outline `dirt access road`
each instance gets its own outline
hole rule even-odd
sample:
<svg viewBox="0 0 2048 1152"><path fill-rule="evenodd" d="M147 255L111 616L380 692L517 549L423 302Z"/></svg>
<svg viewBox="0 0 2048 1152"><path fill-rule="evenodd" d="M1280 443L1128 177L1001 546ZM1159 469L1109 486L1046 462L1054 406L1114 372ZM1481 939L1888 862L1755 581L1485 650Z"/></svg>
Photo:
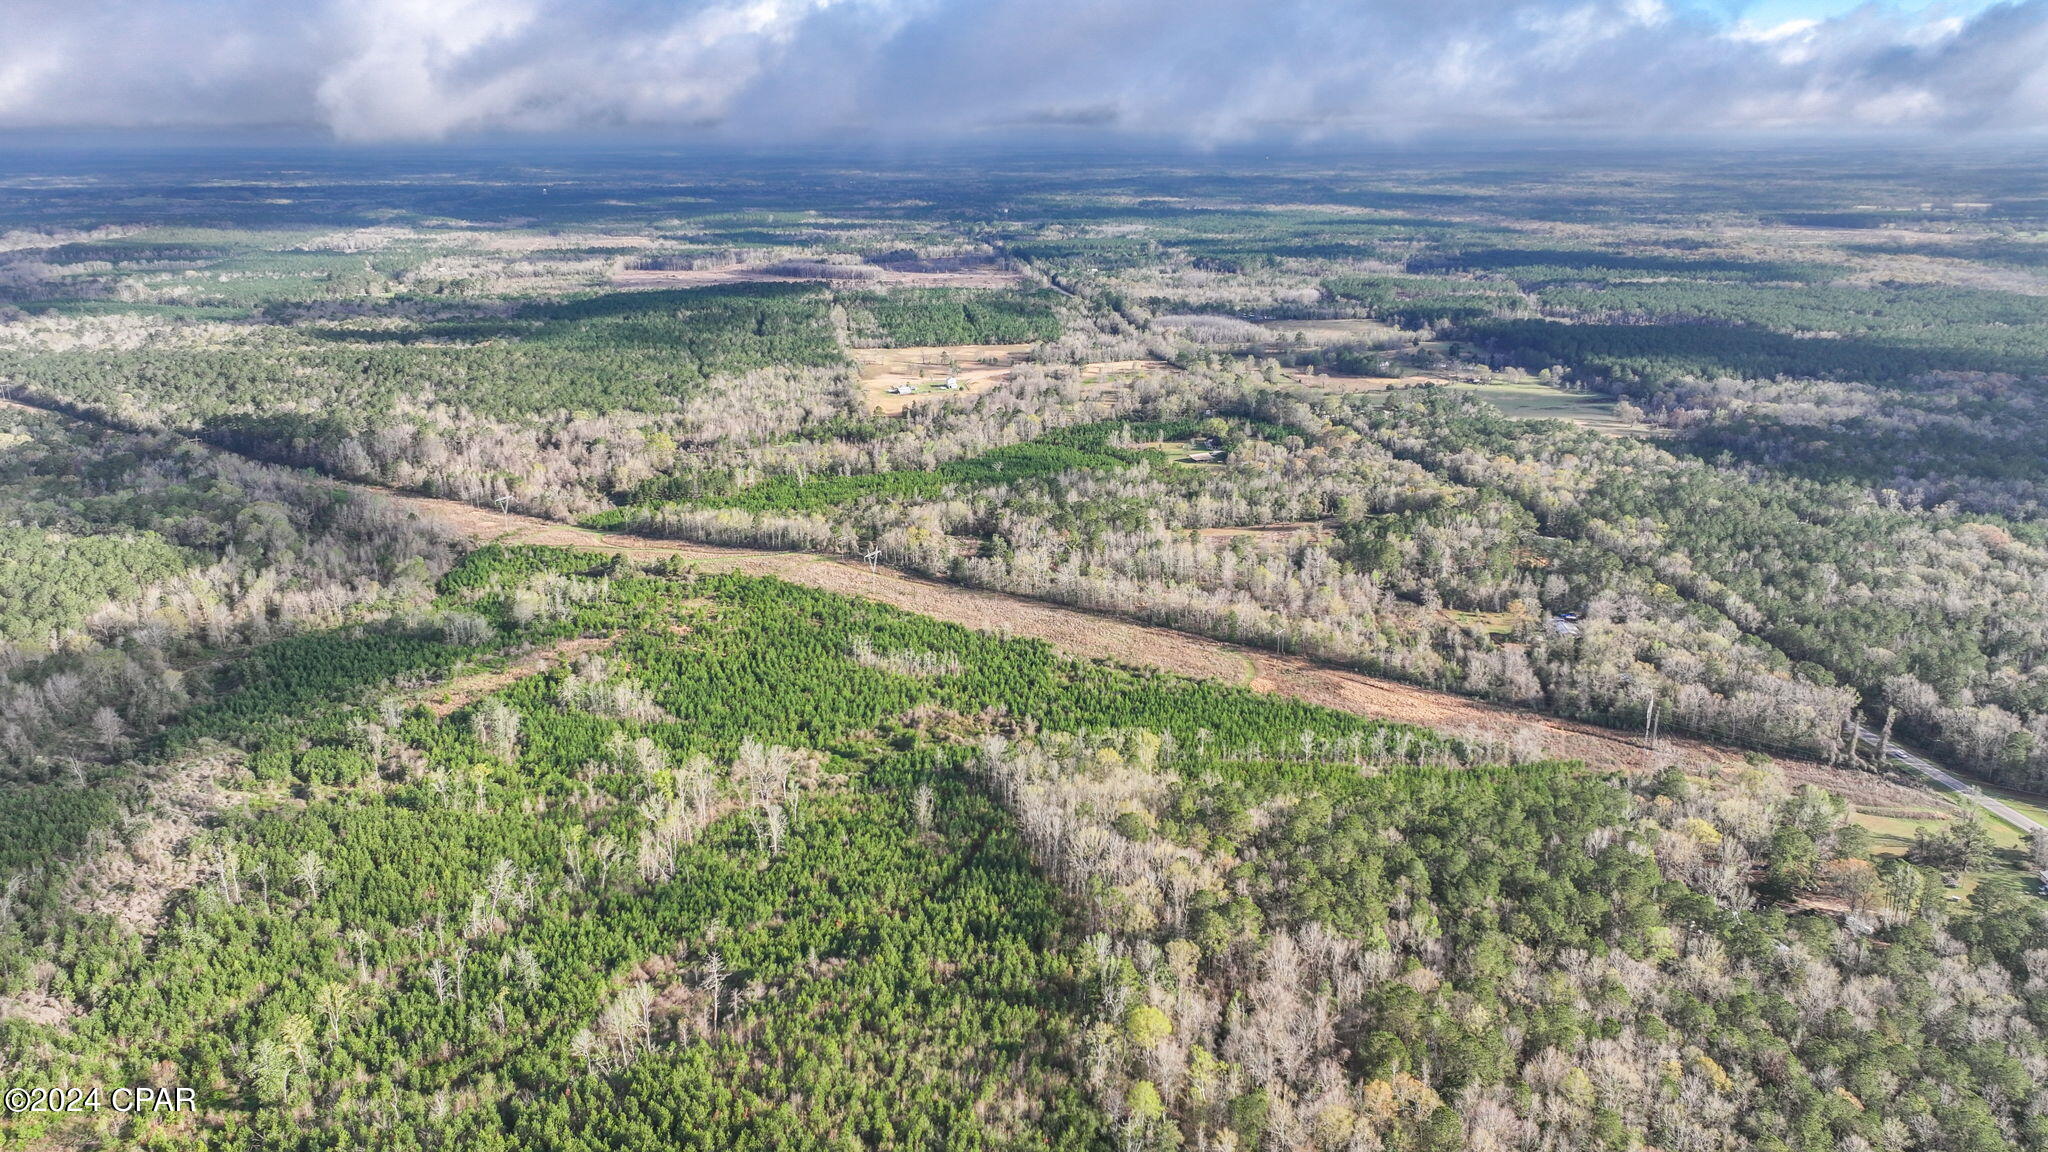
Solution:
<svg viewBox="0 0 2048 1152"><path fill-rule="evenodd" d="M1531 740L1552 755L1579 759L1600 767L1635 771L1647 762L1641 743L1626 734L1376 678L1316 663L1090 611L992 591L966 588L848 559L801 553L731 548L605 532L448 500L377 490L423 517L479 542L567 546L621 554L640 561L675 557L705 570L768 575L838 593L866 598L930 617L986 631L1040 639L1069 654L1244 685L1256 691L1278 693L1355 714L1427 726L1454 735L1482 735L1498 741ZM1738 752L1706 744L1666 739L1663 747L1687 759L1731 766L1742 762Z"/></svg>
<svg viewBox="0 0 2048 1152"><path fill-rule="evenodd" d="M1247 686L1255 691L1277 693L1357 715L1420 725L1454 735L1532 741L1548 754L1614 770L1641 770L1651 757L1630 734L1418 687L1092 611L996 592L961 587L847 559L801 553L722 547L592 530L549 520L368 485L326 481L400 504L422 518L479 543L554 545L623 554L638 561L677 557L704 570L768 575L842 594L864 597L911 612L985 631L1039 639L1066 653ZM1666 737L1660 752L1694 765L1740 766L1742 754L1713 744ZM1857 790L1883 792L1888 803L1925 806L1928 794L1858 773ZM1839 788L1849 783L1833 770L1794 761L1780 761L1790 777ZM79 418L42 405L0 396L0 404L67 419Z"/></svg>

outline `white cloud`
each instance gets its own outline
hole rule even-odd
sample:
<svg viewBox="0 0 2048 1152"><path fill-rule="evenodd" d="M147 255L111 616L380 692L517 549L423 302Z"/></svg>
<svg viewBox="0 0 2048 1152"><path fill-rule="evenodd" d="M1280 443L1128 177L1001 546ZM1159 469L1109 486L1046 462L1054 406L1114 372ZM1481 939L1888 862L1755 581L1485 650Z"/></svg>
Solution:
<svg viewBox="0 0 2048 1152"><path fill-rule="evenodd" d="M349 42L342 58L328 68L317 86L318 100L326 122L340 135L350 138L439 136L462 128L486 125L516 106L523 79L517 67L476 67L491 46L511 44L536 22L536 0L440 0L426 5L408 0L366 0L345 8L335 33Z"/></svg>
<svg viewBox="0 0 2048 1152"><path fill-rule="evenodd" d="M1698 129L2048 128L2048 0L2019 0L1963 14L1951 6L1919 13L1868 4L1827 19L1756 25L1657 0L1348 0L386 0L5 0L0 5L0 127L306 125L349 139L433 139L472 131L700 127L740 139L840 136L851 131L907 140L1051 124L1157 133L1201 141L1485 128L1668 132Z"/></svg>
<svg viewBox="0 0 2048 1152"><path fill-rule="evenodd" d="M1744 20L1738 22L1726 33L1733 40L1764 44L1779 43L1789 40L1807 40L1815 30L1821 27L1821 21L1811 18L1789 19L1772 25L1760 26Z"/></svg>

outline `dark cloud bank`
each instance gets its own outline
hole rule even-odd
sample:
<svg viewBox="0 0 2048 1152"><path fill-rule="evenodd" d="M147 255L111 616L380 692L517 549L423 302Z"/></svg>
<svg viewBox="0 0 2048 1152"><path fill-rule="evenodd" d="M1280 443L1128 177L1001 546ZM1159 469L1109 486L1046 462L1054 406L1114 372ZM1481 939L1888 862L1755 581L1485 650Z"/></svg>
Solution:
<svg viewBox="0 0 2048 1152"><path fill-rule="evenodd" d="M478 132L698 131L724 139L952 138L1028 127L1163 135L1203 144L1401 138L1424 132L1493 130L1622 133L2034 131L2048 125L2048 0L2001 4L1971 14L1868 6L1830 20L1766 26L1655 0L1359 2L1337 0L101 0L0 0L0 129L308 127L347 140L430 140Z"/></svg>

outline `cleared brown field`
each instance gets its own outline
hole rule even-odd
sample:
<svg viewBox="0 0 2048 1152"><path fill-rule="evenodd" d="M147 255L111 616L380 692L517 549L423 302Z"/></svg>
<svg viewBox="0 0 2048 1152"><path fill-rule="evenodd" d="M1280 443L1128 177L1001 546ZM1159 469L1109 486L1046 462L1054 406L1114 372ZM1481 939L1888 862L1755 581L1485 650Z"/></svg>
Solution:
<svg viewBox="0 0 2048 1152"><path fill-rule="evenodd" d="M588 653L610 649L615 639L585 637L563 641L549 648L527 654L497 670L472 674L445 682L416 694L415 698L437 717L444 717L488 695L519 681L548 671Z"/></svg>
<svg viewBox="0 0 2048 1152"><path fill-rule="evenodd" d="M1173 366L1162 360L1150 359L1132 359L1115 361L1091 362L1083 367L1082 374L1084 383L1100 383L1116 378L1127 378L1154 372L1169 372L1174 370Z"/></svg>
<svg viewBox="0 0 2048 1152"><path fill-rule="evenodd" d="M1410 340L1414 334L1378 320L1362 318L1265 321L1261 325L1283 338L1299 333L1313 346L1365 341Z"/></svg>
<svg viewBox="0 0 2048 1152"><path fill-rule="evenodd" d="M1417 375L1398 378L1348 375L1339 373L1313 372L1301 369L1288 369L1286 373L1303 386L1333 393L1364 393L1385 391L1391 388L1445 382L1441 377Z"/></svg>
<svg viewBox="0 0 2048 1152"><path fill-rule="evenodd" d="M989 389L1007 377L1012 369L1024 362L1033 345L1026 344L979 345L849 349L847 353L860 364L862 395L867 404L889 415L899 414L912 404L971 395ZM943 383L951 376L958 380L959 391L932 389ZM913 394L898 394L891 391L906 384L919 390Z"/></svg>

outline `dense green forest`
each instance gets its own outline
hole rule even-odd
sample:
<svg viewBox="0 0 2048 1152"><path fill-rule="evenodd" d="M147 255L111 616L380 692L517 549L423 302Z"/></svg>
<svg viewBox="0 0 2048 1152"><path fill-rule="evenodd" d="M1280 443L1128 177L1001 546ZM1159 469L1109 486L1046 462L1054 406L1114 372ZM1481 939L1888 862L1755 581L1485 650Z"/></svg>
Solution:
<svg viewBox="0 0 2048 1152"><path fill-rule="evenodd" d="M646 515L645 505L661 506L672 501L689 507L738 509L769 512L813 512L873 497L895 500L930 499L950 490L984 488L1079 470L1129 466L1145 460L1165 461L1161 452L1109 446L1111 437L1161 440L1192 435L1198 426L1193 422L1101 422L1057 430L1034 440L947 462L933 469L908 469L819 477L784 474L740 489L727 474L670 476L644 483L628 495L632 506L587 520L594 527L630 526Z"/></svg>
<svg viewBox="0 0 2048 1152"><path fill-rule="evenodd" d="M1061 328L1049 293L966 292L942 289L910 289L883 293L840 293L837 299L850 315L851 338L859 342L873 341L895 346L960 345L996 343L1034 343L1056 339Z"/></svg>
<svg viewBox="0 0 2048 1152"><path fill-rule="evenodd" d="M444 666L474 649L367 648L348 635L310 636L259 650L220 704L172 729L173 747L211 736L247 749L252 808L205 837L222 870L168 910L164 931L147 946L107 922L56 914L15 945L12 978L24 977L22 949L48 941L77 975L65 994L84 996L75 1075L92 1071L99 1037L143 1037L201 1081L221 1080L229 1146L344 1139L518 1147L749 1147L793 1140L859 1144L943 1139L954 1146L1096 1146L1105 1122L1067 1082L1056 1019L1076 980L1056 900L968 775L963 737L1039 724L1080 731L1138 726L1241 746L1292 744L1303 731L1354 739L1383 727L1195 684L1070 664L1032 643L992 639L785 586L735 579L662 580L619 574L603 557L476 553L443 582L451 601L503 622L514 587L536 581L588 586L574 609L497 643L619 630L608 655L522 683L446 722L384 690L397 669ZM956 654L964 670L931 681L859 667L846 653L853 637ZM1033 1077L993 1096L987 1076L1015 1052ZM297 1102L322 1105L324 1137L288 1119ZM270 780L294 787L303 804L264 803ZM613 689L602 701L576 694L581 681ZM907 1115L895 1104L914 1088L921 1104ZM421 1071L391 1078L393 1056ZM937 967L972 975L937 981Z"/></svg>
<svg viewBox="0 0 2048 1152"><path fill-rule="evenodd" d="M715 375L781 365L815 366L839 362L820 293L772 284L756 288L621 294L515 307L505 319L450 318L394 328L323 325L255 333L226 347L138 352L45 352L0 363L0 372L20 386L121 419L179 427L205 426L286 406L301 415L305 430L270 430L277 436L315 434L323 420L362 423L388 413L400 402L441 401L496 418L565 410L642 410L667 407Z"/></svg>
<svg viewBox="0 0 2048 1152"><path fill-rule="evenodd" d="M1842 952L1848 931L1819 914L1751 913L1741 848L1782 894L1870 866L1839 804L1757 774L1723 797L1670 772L1635 787L1553 763L1467 768L1460 744L1249 692L1060 659L1036 641L1004 640L768 580L634 572L599 554L484 549L442 579L443 610L477 613L491 628L466 647L364 649L353 634L310 635L257 651L217 705L173 729L169 746L231 765L220 782L237 804L192 843L204 871L164 903L148 935L33 884L1 970L19 991L47 955L61 974L42 990L77 1007L59 1026L9 1025L5 1053L78 1081L127 1082L166 1061L202 1090L208 1147L1015 1147L1374 1139L1395 1148L1457 1147L1467 1132L1529 1130L1599 1148L1695 1138L1725 1122L1741 1139L1821 1149L1942 1119L1942 1148L1998 1148L2041 1040L2014 1016L2003 1041L1949 1042L1982 1031L1993 1003L1929 1014L1927 986L1903 981L1950 931L1967 945L1967 980L1999 980L2044 933L2007 926L2011 896L1992 886L1945 919L1932 882L1896 863L1870 897L1886 948ZM390 678L506 646L547 647L578 635L610 645L440 714ZM193 1130L107 1116L51 1129L153 1147L184 1147ZM44 859L65 859L110 812L47 823ZM1812 1001L1817 978L1886 989L1865 1008ZM920 673L868 666L861 650L938 655ZM516 624L521 592L542 587L560 606Z"/></svg>
<svg viewBox="0 0 2048 1152"><path fill-rule="evenodd" d="M103 602L168 577L185 568L185 557L158 537L73 536L34 529L0 527L0 637L18 642L72 627Z"/></svg>
<svg viewBox="0 0 2048 1152"><path fill-rule="evenodd" d="M222 653L308 628L327 628L423 605L436 571L451 561L455 544L448 535L396 511L374 496L342 490L304 475L201 449L172 436L116 432L21 409L0 408L0 499L11 522L0 531L0 780L44 780L81 770L73 759L102 760L132 752L167 718L204 699L202 673Z"/></svg>

